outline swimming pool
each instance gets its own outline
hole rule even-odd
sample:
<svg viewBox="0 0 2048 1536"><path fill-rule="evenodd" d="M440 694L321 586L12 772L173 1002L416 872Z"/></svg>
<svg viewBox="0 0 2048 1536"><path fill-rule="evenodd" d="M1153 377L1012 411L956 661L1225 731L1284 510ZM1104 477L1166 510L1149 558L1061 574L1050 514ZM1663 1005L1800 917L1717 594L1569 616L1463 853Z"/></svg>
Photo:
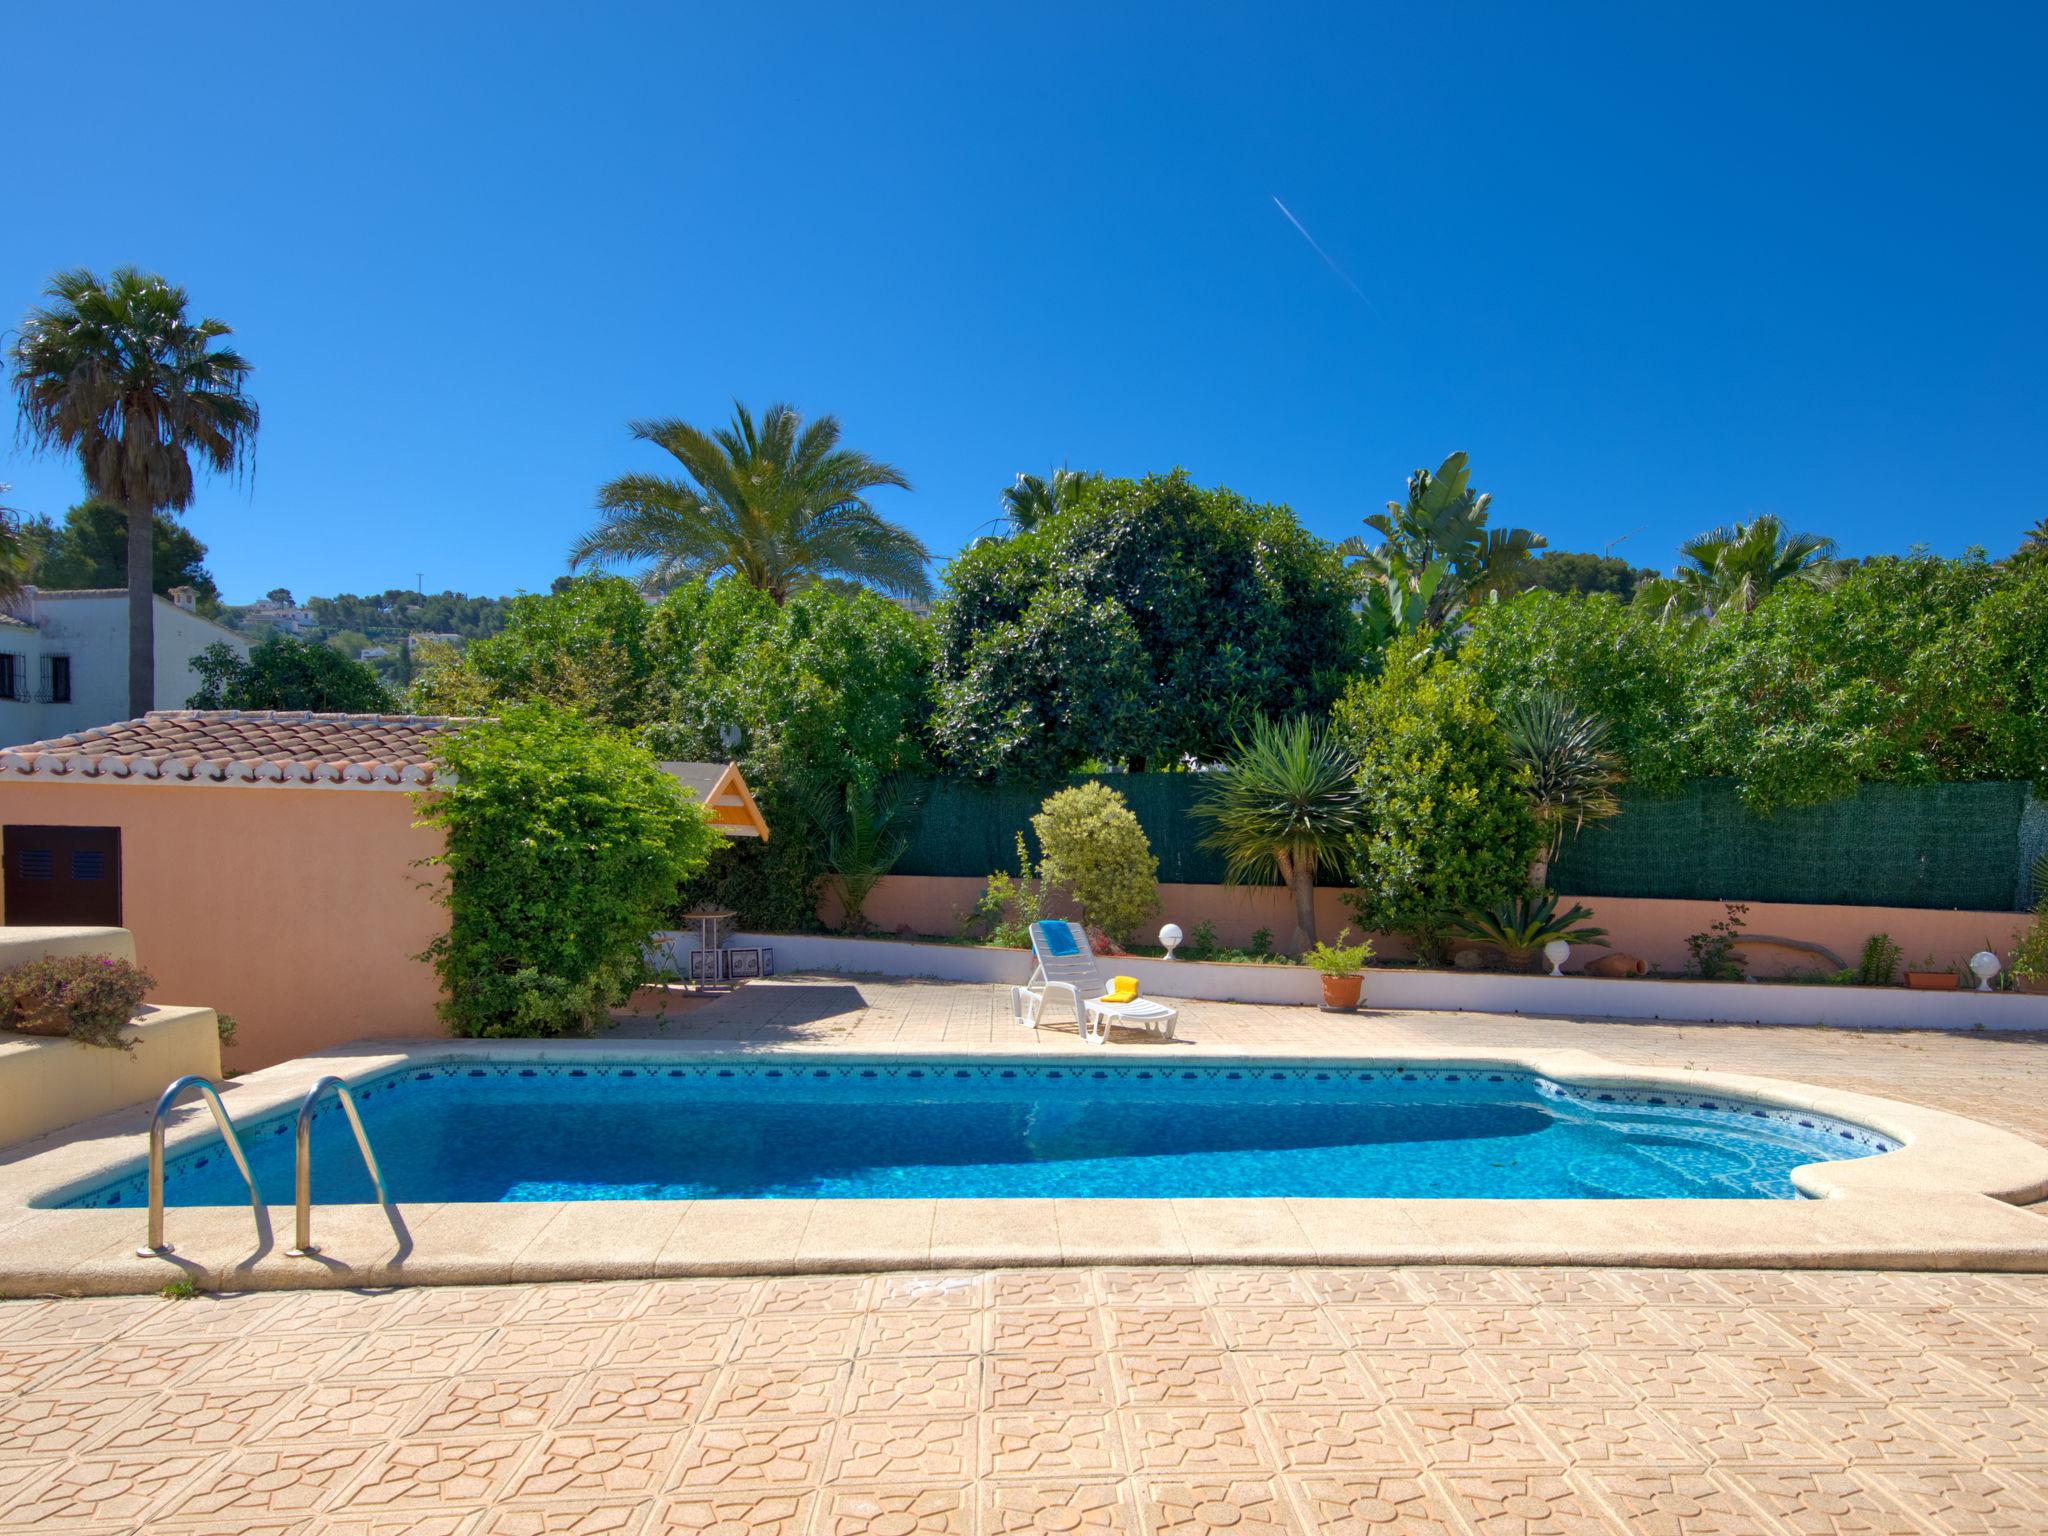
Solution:
<svg viewBox="0 0 2048 1536"><path fill-rule="evenodd" d="M479 1202L927 1197L1354 1197L1795 1199L1790 1171L1805 1164L1891 1152L1899 1144L1867 1128L1793 1109L1702 1093L1571 1086L1511 1067L1257 1062L1116 1064L985 1059L592 1061L418 1061L356 1085L355 1093L394 1200ZM247 1198L231 1160L212 1138L180 1148L167 1167L168 1205L239 1205ZM372 1190L332 1095L313 1126L315 1202L364 1202ZM240 1129L265 1199L288 1204L293 1188L293 1117L277 1114ZM115 1181L56 1204L131 1207L145 1202L140 1162Z"/></svg>

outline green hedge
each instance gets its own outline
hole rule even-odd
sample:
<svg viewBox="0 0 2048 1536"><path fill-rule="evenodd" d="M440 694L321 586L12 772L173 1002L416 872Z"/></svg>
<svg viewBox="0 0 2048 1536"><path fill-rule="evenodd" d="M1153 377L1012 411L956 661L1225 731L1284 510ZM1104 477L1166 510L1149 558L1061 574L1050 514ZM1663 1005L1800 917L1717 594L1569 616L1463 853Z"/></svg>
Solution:
<svg viewBox="0 0 2048 1536"><path fill-rule="evenodd" d="M1916 786L1868 785L1843 800L1756 817L1743 808L1732 781L1712 779L1667 797L1623 790L1621 815L1568 841L1553 875L1555 888L1568 894L2017 911L2026 892L2025 869L2037 844L2048 843L2048 810L2023 783L1993 782ZM980 878L1015 865L1014 838L1020 829L1037 857L1029 820L1050 789L941 779L931 786L897 874ZM1127 800L1159 857L1161 882L1211 884L1223 879L1220 857L1196 845L1203 831L1187 814L1204 781L1194 773L1103 775Z"/></svg>

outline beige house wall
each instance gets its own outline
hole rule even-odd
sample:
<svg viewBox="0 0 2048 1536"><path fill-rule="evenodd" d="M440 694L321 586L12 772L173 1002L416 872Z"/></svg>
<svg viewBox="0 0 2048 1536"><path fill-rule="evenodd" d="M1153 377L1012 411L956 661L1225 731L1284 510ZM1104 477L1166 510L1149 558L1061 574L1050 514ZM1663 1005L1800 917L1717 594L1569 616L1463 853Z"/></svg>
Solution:
<svg viewBox="0 0 2048 1536"><path fill-rule="evenodd" d="M1752 903L1744 923L1747 932L1822 945L1851 966L1870 934L1887 931L1901 947L1908 965L1929 957L1945 968L1988 946L2004 956L2029 921L2025 914L1823 905ZM1593 924L1607 929L1613 948L1642 958L1653 968L1676 973L1688 963L1687 936L1704 931L1725 912L1721 902L1565 896L1565 906L1578 899L1593 911ZM1161 884L1161 911L1146 933L1171 920L1189 934L1204 920L1213 923L1220 943L1242 948L1259 927L1271 928L1277 944L1285 946L1292 929L1291 905L1281 888ZM888 876L865 904L872 930L940 936L958 933L983 888L983 881L961 877ZM1756 944L1742 952L1752 974L1766 976L1822 969L1826 962L1801 951ZM1338 888L1318 888L1315 899L1319 934L1327 940L1355 921ZM821 920L836 927L841 911L830 895L820 905ZM1401 958L1407 951L1399 941L1382 937L1377 946L1384 957ZM1605 952L1589 948L1576 954L1570 969Z"/></svg>
<svg viewBox="0 0 2048 1536"><path fill-rule="evenodd" d="M431 968L414 958L446 924L424 885L435 872L417 866L440 849L439 834L415 827L412 797L404 792L367 789L16 780L0 783L0 823L119 827L122 841L123 924L134 936L138 961L158 980L151 997L205 1006L236 1018L238 1042L224 1053L228 1070L247 1071L357 1038L438 1035L438 983Z"/></svg>

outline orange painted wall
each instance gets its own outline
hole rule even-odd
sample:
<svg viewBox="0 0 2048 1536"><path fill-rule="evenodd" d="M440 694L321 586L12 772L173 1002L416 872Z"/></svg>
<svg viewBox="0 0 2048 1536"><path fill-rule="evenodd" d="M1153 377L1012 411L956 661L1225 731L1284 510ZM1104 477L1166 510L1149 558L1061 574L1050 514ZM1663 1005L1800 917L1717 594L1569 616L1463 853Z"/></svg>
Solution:
<svg viewBox="0 0 2048 1536"><path fill-rule="evenodd" d="M412 796L394 791L111 783L44 783L22 780L0 783L0 823L117 826L122 833L124 923L134 934L139 960L158 979L151 1000L208 1006L236 1017L239 1037L223 1064L242 1072L357 1038L438 1035L438 983L430 967L413 959L446 924L422 884L435 873L415 866L440 848L439 834L415 827Z"/></svg>
<svg viewBox="0 0 2048 1536"><path fill-rule="evenodd" d="M1954 965L1987 944L2004 956L2030 920L2026 914L1898 908L1753 903L1745 921L1745 931L1822 944L1851 966L1869 935L1887 931L1901 946L1908 965L1931 956L1941 968ZM1579 899L1593 911L1593 924L1607 929L1613 947L1647 960L1653 969L1680 972L1690 959L1684 940L1724 915L1721 903L1703 901L1566 896L1565 905ZM1242 948L1258 927L1269 927L1283 947L1292 931L1291 906L1281 888L1161 884L1161 914L1147 926L1147 938L1161 922L1173 921L1190 934L1201 921L1213 922L1220 942ZM971 878L894 876L884 879L868 901L865 912L873 928L885 933L902 928L928 936L957 933L984 885ZM1767 976L1822 969L1824 962L1803 953L1759 945L1742 952L1752 975ZM1319 888L1316 894L1318 932L1326 940L1355 920L1337 888ZM1403 958L1407 952L1400 941L1383 937L1375 941L1384 958ZM830 897L819 906L821 919L836 926L840 911ZM1591 948L1575 955L1568 970L1605 952Z"/></svg>

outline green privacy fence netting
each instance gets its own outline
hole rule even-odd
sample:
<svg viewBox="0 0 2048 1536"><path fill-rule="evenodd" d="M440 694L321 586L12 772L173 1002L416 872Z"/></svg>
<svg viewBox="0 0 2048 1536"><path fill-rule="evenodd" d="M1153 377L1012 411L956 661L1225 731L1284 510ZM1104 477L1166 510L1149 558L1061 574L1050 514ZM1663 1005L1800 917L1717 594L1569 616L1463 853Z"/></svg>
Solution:
<svg viewBox="0 0 2048 1536"><path fill-rule="evenodd" d="M1745 811L1731 781L1702 781L1669 798L1622 790L1622 814L1569 840L1552 876L1553 887L1569 894L2017 911L2029 894L2027 867L2048 845L2048 802L2034 801L2026 783L1870 785L1839 801L1757 817ZM1015 867L1015 835L1021 830L1038 856L1029 823L1048 790L942 779L930 786L897 874L979 878ZM1201 774L1159 773L1103 777L1124 796L1152 842L1163 882L1211 884L1222 881L1221 856L1197 846L1206 828L1188 814L1204 784Z"/></svg>
<svg viewBox="0 0 2048 1536"><path fill-rule="evenodd" d="M2003 782L1926 785L1867 785L1845 799L1756 818L1745 810L1729 781L1702 781L1669 798L1623 793L1620 816L1569 841L1552 880L1558 890L1579 894L2014 911L2019 899L2021 822L2030 798L2029 785Z"/></svg>

